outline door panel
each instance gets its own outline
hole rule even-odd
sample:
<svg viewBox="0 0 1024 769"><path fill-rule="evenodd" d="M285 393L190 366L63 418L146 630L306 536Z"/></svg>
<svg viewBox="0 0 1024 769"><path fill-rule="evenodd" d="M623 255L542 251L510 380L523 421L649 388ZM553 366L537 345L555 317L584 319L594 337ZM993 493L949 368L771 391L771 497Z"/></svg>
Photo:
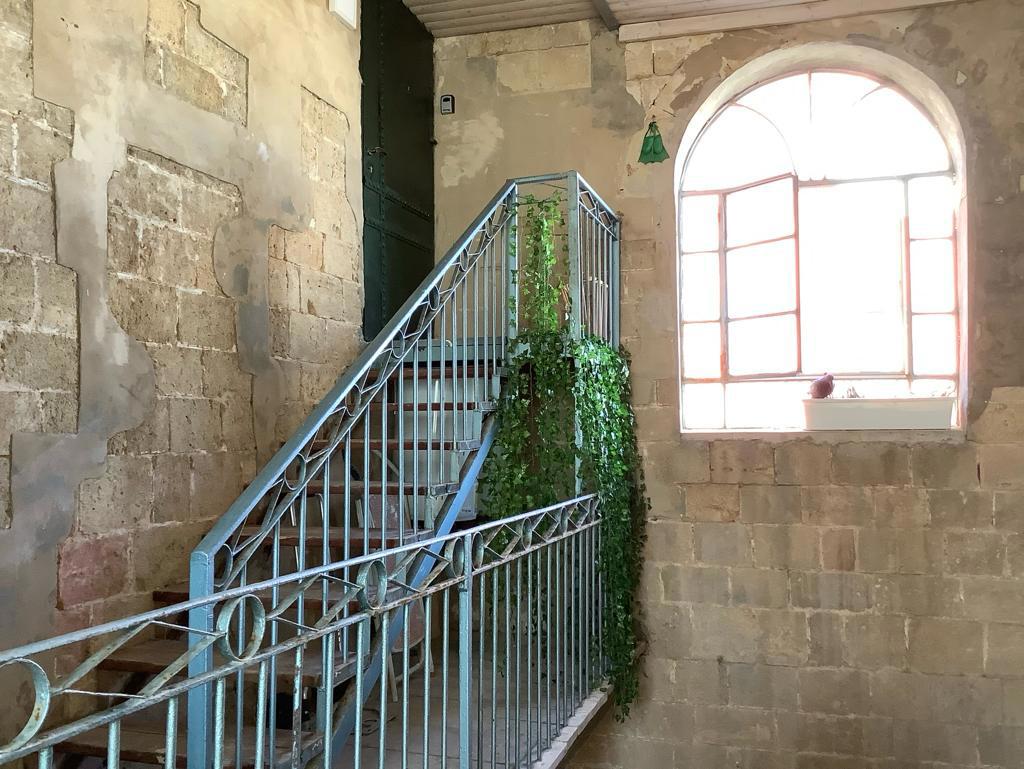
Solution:
<svg viewBox="0 0 1024 769"><path fill-rule="evenodd" d="M364 203L365 211L364 260L366 303L364 314L364 336L371 339L387 323L433 266L433 42L431 36L400 0L364 0L362 7L362 47L361 70L363 81Z"/></svg>

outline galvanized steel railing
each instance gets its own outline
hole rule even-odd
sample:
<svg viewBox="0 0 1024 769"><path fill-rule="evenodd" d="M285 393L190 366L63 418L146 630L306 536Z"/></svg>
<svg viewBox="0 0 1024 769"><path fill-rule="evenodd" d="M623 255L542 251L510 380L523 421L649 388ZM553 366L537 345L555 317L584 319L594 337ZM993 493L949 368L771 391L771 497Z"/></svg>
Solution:
<svg viewBox="0 0 1024 769"><path fill-rule="evenodd" d="M98 756L115 768L123 761L161 762L168 769L181 765L185 737L180 708L189 693L212 687L212 767L346 767L523 767L537 762L604 677L600 520L595 497L587 496L476 528L296 572L1 653L0 667L18 666L30 677L36 700L21 734L0 749L0 764L36 757L40 769L52 767L55 751ZM189 630L183 618L201 610L216 617L213 628L139 690L130 694L104 688L100 664L118 649L150 633ZM305 676L334 669L338 648L350 645L353 675L344 688L320 674L312 702L303 697ZM93 713L49 727L46 717L68 699L93 702ZM418 665L412 665L411 614L420 605L428 645ZM84 647L92 651L66 675L50 675L53 660L72 657ZM217 663L197 676L185 670L203 650L217 650ZM386 665L374 681L372 670L384 645L400 660L393 672ZM339 725L351 702L367 704L355 709L350 738ZM149 753L138 743L138 724L148 719ZM321 608L300 620L307 599Z"/></svg>

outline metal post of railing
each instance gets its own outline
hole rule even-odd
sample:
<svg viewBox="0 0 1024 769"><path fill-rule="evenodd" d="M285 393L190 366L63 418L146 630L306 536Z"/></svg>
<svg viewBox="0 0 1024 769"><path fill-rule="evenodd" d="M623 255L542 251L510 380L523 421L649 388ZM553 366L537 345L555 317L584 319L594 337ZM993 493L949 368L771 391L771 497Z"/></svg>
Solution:
<svg viewBox="0 0 1024 769"><path fill-rule="evenodd" d="M507 224L506 267L507 296L504 300L506 304L506 336L509 341L517 337L519 308L518 257L517 251L518 239L518 208L519 202L518 187L513 187L508 198L508 202L512 215ZM510 352L511 348L507 344L506 353Z"/></svg>
<svg viewBox="0 0 1024 769"><path fill-rule="evenodd" d="M609 282L610 286L610 304L611 322L609 343L615 349L619 348L620 340L620 258L621 236L621 221L616 217L614 224L614 236L611 249L611 258Z"/></svg>
<svg viewBox="0 0 1024 769"><path fill-rule="evenodd" d="M580 229L580 186L579 173L570 170L567 174L567 215L569 300L571 304L569 308L570 334L577 339L582 338L582 271Z"/></svg>
<svg viewBox="0 0 1024 769"><path fill-rule="evenodd" d="M459 586L459 668L458 672L459 686L459 767L470 767L471 707L472 683L471 679L472 661L472 597L473 575L473 534L466 534L463 540L463 568L464 580Z"/></svg>
<svg viewBox="0 0 1024 769"><path fill-rule="evenodd" d="M208 769L213 730L212 688L210 684L205 684L189 690L187 696L187 741L186 752L188 769ZM190 600L212 596L214 587L214 562L207 553L197 550L192 552L190 560ZM209 603L190 610L188 615L189 627L199 632L189 634L189 647L200 641L203 633L208 634L214 630L214 605ZM211 646L199 653L189 662L188 673L190 677L200 676L213 668L213 650Z"/></svg>

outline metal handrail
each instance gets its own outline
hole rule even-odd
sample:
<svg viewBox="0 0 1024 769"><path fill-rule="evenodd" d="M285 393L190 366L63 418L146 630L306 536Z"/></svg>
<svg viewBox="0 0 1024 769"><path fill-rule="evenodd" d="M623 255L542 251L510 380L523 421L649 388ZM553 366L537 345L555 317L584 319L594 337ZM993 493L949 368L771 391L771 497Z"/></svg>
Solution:
<svg viewBox="0 0 1024 769"><path fill-rule="evenodd" d="M599 632L603 602L593 563L599 552L598 528L600 519L596 495L587 495L464 531L308 569L73 632L0 653L0 666L22 665L32 676L36 699L24 729L12 742L0 747L0 764L38 753L41 768L51 767L54 746L98 728L108 729L108 762L117 766L121 723L128 717L162 706L167 746L176 746L179 698L202 687L215 686L215 743L223 751L225 734L225 687L230 678L257 671L255 749L275 755L273 729L264 729L272 718L265 707L275 664L308 651L330 658L339 637L354 629L359 633L355 690L366 682L365 664L373 656L367 642L370 625L407 612L412 604L455 593L459 595L459 706L473 695L468 650L475 579L483 582L475 589L482 598L488 575L502 573L507 584L527 560L539 563L542 552L548 563L547 579L573 571L581 576L578 596L561 599L546 619L549 644L561 644L559 654L572 654L573 678L566 677L551 704L556 716L546 715L547 737L537 734L537 754L568 721L574 708L603 680L604 664ZM196 675L179 676L195 646L164 670L138 695L76 689L105 659L128 642L154 627L185 628L175 618L199 607L216 607L219 620L204 643L219 648L226 660ZM345 587L319 614L286 639L267 638L267 627L287 622L284 613L302 602L307 592L338 584ZM71 695L121 698L122 702L47 731L42 730L54 698ZM52 682L41 663L90 640L104 644L66 675ZM331 742L323 731L316 740L302 747L302 764L320 754L326 767L331 763ZM244 648L235 651L231 636L243 615L251 621ZM468 766L470 723L460 727L460 765ZM426 579L416 588L403 583L411 564L424 571ZM267 592L290 588L286 598L267 606ZM520 624L515 632L533 644L533 637ZM360 601L360 611L350 613L344 610L352 600ZM176 747L165 754L171 767L176 763ZM498 637L492 637L492 655L497 665ZM541 692L541 670L537 667L537 697ZM552 634L551 619L557 618L556 633ZM574 626L570 637L569 622L586 621ZM543 626L531 624L539 634Z"/></svg>

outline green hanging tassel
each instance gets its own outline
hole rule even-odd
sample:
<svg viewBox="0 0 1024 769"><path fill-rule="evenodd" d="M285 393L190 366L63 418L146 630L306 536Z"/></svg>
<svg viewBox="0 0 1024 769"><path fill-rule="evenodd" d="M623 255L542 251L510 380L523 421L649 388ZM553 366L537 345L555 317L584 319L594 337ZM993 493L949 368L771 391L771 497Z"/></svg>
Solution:
<svg viewBox="0 0 1024 769"><path fill-rule="evenodd" d="M669 158L669 155L665 148L659 129L656 122L652 120L644 137L640 156L638 162L648 164L655 163L659 163Z"/></svg>

